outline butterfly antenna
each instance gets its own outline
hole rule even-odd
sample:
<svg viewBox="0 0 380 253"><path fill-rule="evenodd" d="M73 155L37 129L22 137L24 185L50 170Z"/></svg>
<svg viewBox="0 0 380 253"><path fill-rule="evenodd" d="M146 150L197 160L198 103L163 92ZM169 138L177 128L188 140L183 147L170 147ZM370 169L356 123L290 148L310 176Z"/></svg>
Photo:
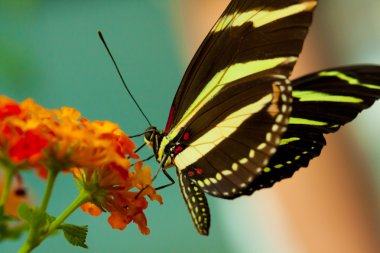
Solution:
<svg viewBox="0 0 380 253"><path fill-rule="evenodd" d="M116 62L102 34L99 30L98 33L98 34L109 55L115 67L122 82L125 88L139 110L150 126L152 126L151 122L149 120L139 105L134 97L126 84L117 64L116 63Z"/></svg>

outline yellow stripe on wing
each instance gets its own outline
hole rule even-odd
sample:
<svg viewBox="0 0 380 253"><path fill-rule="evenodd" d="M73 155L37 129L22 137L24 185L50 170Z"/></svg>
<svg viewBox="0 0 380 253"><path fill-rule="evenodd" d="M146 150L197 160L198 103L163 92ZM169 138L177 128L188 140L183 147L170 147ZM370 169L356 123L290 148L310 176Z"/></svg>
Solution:
<svg viewBox="0 0 380 253"><path fill-rule="evenodd" d="M303 2L286 7L281 9L273 10L266 10L264 9L252 10L242 13L236 13L225 16L220 19L215 25L211 32L219 32L223 30L227 27L237 27L241 26L246 23L252 22L254 27L260 27L270 23L277 20L297 14L306 11L310 11L314 9L317 4L317 1L309 1L307 2Z"/></svg>
<svg viewBox="0 0 380 253"><path fill-rule="evenodd" d="M286 145L292 142L300 140L300 138L298 137L293 137L289 138L281 139L280 144L281 145Z"/></svg>
<svg viewBox="0 0 380 253"><path fill-rule="evenodd" d="M224 87L232 82L240 79L266 70L271 69L283 64L287 64L295 62L297 59L297 57L281 57L277 58L260 60L256 60L244 63L238 63L225 68L217 73L207 84L203 89L195 100L186 111L174 129L168 134L168 139L172 139L177 135L180 130L190 119L194 114L210 100Z"/></svg>
<svg viewBox="0 0 380 253"><path fill-rule="evenodd" d="M329 123L325 122L313 120L306 119L302 118L290 117L289 120L288 124L294 124L305 125L322 126L327 126L328 124Z"/></svg>
<svg viewBox="0 0 380 253"><path fill-rule="evenodd" d="M347 75L341 72L337 71L324 71L320 73L319 72L319 76L326 77L336 77L346 82L351 85L357 85L365 87L371 89L380 89L380 87L379 85L369 84L362 83L361 81L357 79Z"/></svg>
<svg viewBox="0 0 380 253"><path fill-rule="evenodd" d="M239 126L253 114L258 112L264 108L267 104L271 102L273 96L272 94L268 94L256 102L248 105L232 113L217 125L211 129L203 135L190 144L186 149L177 155L175 159L175 163L178 169L181 170L186 168L200 159L213 149L216 146L235 132L238 126ZM222 128L218 125L223 126L226 124L230 126L234 126L234 128Z"/></svg>
<svg viewBox="0 0 380 253"><path fill-rule="evenodd" d="M329 102L356 103L360 103L364 100L356 97L340 95L334 95L326 93L313 91L312 90L310 91L293 91L293 97L298 98L300 102L309 102L313 101L318 102Z"/></svg>

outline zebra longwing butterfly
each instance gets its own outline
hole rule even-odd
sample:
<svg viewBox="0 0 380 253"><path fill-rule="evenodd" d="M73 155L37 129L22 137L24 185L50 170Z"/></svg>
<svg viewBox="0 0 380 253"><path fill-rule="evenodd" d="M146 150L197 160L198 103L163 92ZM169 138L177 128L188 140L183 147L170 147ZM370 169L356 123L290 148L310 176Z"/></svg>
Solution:
<svg viewBox="0 0 380 253"><path fill-rule="evenodd" d="M341 126L354 119L358 113L372 105L380 96L380 67L368 65L345 67L325 70L293 80L288 79L296 62L312 19L312 13L317 4L317 0L232 0L203 42L191 62L178 89L171 107L166 127L162 132L151 126L145 132L145 142L152 147L156 158L164 170L175 165L182 194L196 228L200 234L207 235L210 227L210 213L205 193L220 198L233 199L242 195L249 195L259 189L269 187L282 179L290 177L301 167L306 167L311 159L318 156L326 143L323 134L336 132Z"/></svg>

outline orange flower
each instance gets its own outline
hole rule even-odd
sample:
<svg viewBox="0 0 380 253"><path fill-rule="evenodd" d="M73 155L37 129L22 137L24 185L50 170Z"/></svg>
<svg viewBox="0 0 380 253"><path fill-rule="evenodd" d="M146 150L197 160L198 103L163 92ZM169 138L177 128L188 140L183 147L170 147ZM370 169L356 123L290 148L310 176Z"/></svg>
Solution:
<svg viewBox="0 0 380 253"><path fill-rule="evenodd" d="M21 113L21 109L17 103L3 96L0 96L0 120L1 120L6 117L14 115L18 115Z"/></svg>
<svg viewBox="0 0 380 253"><path fill-rule="evenodd" d="M133 152L136 147L129 137L114 123L107 121L90 121L81 116L80 112L72 108L64 107L60 109L48 110L40 106L30 99L25 100L19 104L5 97L0 97L0 164L9 165L17 170L32 167L41 177L46 178L47 170L72 172L77 183L91 198L89 202L81 206L82 210L96 216L105 211L111 213L108 221L113 228L123 229L131 222L136 223L143 234L149 234L146 217L144 211L148 206L147 196L151 201L155 200L162 204L162 199L151 186L152 182L152 176L149 167L142 167L142 162L137 162L134 171L130 171L131 163L129 159L139 159L138 155Z"/></svg>
<svg viewBox="0 0 380 253"><path fill-rule="evenodd" d="M19 105L14 101L0 95L0 160L6 161L8 160L14 164L26 167L30 166L42 156L42 151L48 144L48 134L43 127L40 127L40 123L34 118L32 116L24 104ZM30 105L31 101L27 101Z"/></svg>
<svg viewBox="0 0 380 253"><path fill-rule="evenodd" d="M51 130L54 134L54 148L50 150L49 157L54 160L66 161L66 167L80 167L91 168L100 167L110 163L114 163L122 167L128 167L130 163L128 159L123 159L126 154L136 158L139 157L132 151L136 148L134 144L118 127L118 125L107 121L102 122L98 121L92 122L84 118L80 118L80 113L71 108L64 107L60 110L54 110L54 114L57 119L57 124L51 125Z"/></svg>
<svg viewBox="0 0 380 253"><path fill-rule="evenodd" d="M82 211L86 212L93 216L98 216L102 214L102 210L96 205L90 202L88 202L82 205L81 206Z"/></svg>
<svg viewBox="0 0 380 253"><path fill-rule="evenodd" d="M59 110L48 110L35 103L32 99L27 99L18 105L15 101L0 95L0 161L9 161L21 168L26 168L30 167L37 168L39 175L47 175L46 168L65 171L69 170L72 167L80 167L93 168L102 166L112 163L122 167L128 167L130 164L128 159L124 159L125 154L133 158L138 158L137 154L134 153L135 145L118 127L118 125L107 121L102 122L98 121L92 122L82 117L79 111L68 107L63 107Z"/></svg>
<svg viewBox="0 0 380 253"><path fill-rule="evenodd" d="M146 195L152 200L156 200L162 204L162 198L155 191L152 187L145 188L152 184L151 175L149 167L142 168L142 162L138 162L135 166L135 172L130 171L117 166L112 166L100 169L75 169L74 174L75 178L84 189L91 193L91 201L81 206L82 210L94 216L99 216L102 210L110 212L110 216L107 220L113 228L123 230L132 221L137 224L140 230L144 234L149 234L149 230L147 226L147 220L143 211L148 207L148 202L145 198ZM137 189L137 191L130 191L133 189Z"/></svg>
<svg viewBox="0 0 380 253"><path fill-rule="evenodd" d="M27 160L33 161L38 160L42 155L43 150L49 143L47 139L35 129L33 130L29 130L23 133L23 135L16 139L14 144L10 146L8 151L9 157L14 163L19 163L23 161L29 159ZM30 163L33 164L33 162Z"/></svg>

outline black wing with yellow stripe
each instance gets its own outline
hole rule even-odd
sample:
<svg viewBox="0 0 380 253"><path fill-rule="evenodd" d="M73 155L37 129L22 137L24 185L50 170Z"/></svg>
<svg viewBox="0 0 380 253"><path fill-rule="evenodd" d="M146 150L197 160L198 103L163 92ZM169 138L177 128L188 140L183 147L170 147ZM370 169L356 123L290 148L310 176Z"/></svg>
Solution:
<svg viewBox="0 0 380 253"><path fill-rule="evenodd" d="M314 0L232 0L225 11L216 23L202 44L188 67L174 99L162 141L157 152L157 161L161 160L165 157L171 157L171 161L177 168L183 195L199 233L204 234L209 225L205 223L203 214L194 212L196 205L187 197L196 193L192 192L193 186L212 195L223 198L235 198L250 190L252 184L263 171L276 151L286 127L291 111L291 96L292 88L288 79L301 51L303 43L312 19L312 12L318 2ZM190 188L184 189L185 184L191 184Z"/></svg>
<svg viewBox="0 0 380 253"><path fill-rule="evenodd" d="M280 79L288 78L300 52L312 18L312 11L318 3L314 0L267 0L263 1L251 0L233 0L208 34L190 63L174 98L167 123L165 133L173 132L186 125L187 121L194 118L194 114L208 101L217 95L219 91L227 89L228 85L239 85L239 81L248 81L257 83L255 79L264 76L281 76ZM211 87L219 89L211 91Z"/></svg>
<svg viewBox="0 0 380 253"><path fill-rule="evenodd" d="M207 236L210 224L210 214L205 193L222 198L231 199L244 195L250 195L256 190L270 186L279 181L290 176L301 167L306 167L311 159L319 155L326 142L323 135L337 131L341 126L354 119L358 113L372 105L380 96L380 66L356 66L324 70L292 81L288 79L300 52L312 18L312 12L317 4L317 0L232 0L203 42L190 64L185 74L173 101L165 130L161 133L154 128L147 133L146 139L152 141L157 160L166 168L171 165L176 166L182 194L198 232Z"/></svg>
<svg viewBox="0 0 380 253"><path fill-rule="evenodd" d="M258 177L247 194L251 194L254 191L265 187L269 187L282 179L292 176L295 171L302 167L306 167L311 159L318 156L326 143L323 134L332 133L336 131L342 126L351 121L363 110L371 106L376 100L380 98L380 66L366 65L360 66L353 66L334 69L329 69L305 76L292 81L293 89L293 111L290 118L288 128L281 141L278 149L276 153L271 159L269 165L264 169L264 173Z"/></svg>
<svg viewBox="0 0 380 253"><path fill-rule="evenodd" d="M174 162L180 173L184 173L207 193L224 198L235 198L241 194L268 163L270 158L275 152L281 137L285 130L291 110L291 87L288 78L301 50L312 16L311 12L316 5L316 1L267 1L263 2L235 0L231 2L228 8L214 26L191 63L185 75L174 100L166 131L169 142L176 142L180 147L174 155Z"/></svg>

